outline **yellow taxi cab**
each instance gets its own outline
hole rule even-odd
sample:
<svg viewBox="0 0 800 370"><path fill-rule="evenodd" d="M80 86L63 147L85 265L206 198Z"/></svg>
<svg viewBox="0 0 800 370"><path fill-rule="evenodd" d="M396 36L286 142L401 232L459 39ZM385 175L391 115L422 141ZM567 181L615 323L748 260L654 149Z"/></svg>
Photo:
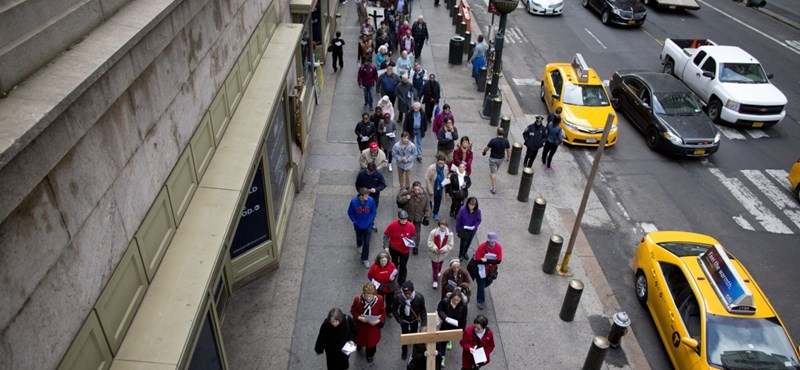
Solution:
<svg viewBox="0 0 800 370"><path fill-rule="evenodd" d="M571 63L551 63L546 65L541 84L540 95L550 113L554 112L557 107L562 107L561 125L566 137L563 142L578 146L598 146L609 113L614 114L612 127L607 140L606 146L613 146L617 140L617 116L611 104L606 90L602 82L594 70L588 67L580 53L576 55Z"/></svg>
<svg viewBox="0 0 800 370"><path fill-rule="evenodd" d="M800 201L800 159L799 158L795 164L792 167L789 173L788 178L791 184L795 194L796 198Z"/></svg>
<svg viewBox="0 0 800 370"><path fill-rule="evenodd" d="M670 359L676 369L800 369L800 348L795 347L773 307L747 270L712 237L695 233L675 231L660 231L647 234L638 246L634 255L635 290L638 301L648 307Z"/></svg>

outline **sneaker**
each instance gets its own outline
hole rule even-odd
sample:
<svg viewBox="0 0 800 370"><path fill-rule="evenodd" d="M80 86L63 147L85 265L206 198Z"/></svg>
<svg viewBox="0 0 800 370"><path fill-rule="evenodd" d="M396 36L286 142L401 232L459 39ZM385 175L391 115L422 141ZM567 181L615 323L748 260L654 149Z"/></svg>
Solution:
<svg viewBox="0 0 800 370"><path fill-rule="evenodd" d="M453 346L452 345L452 341L448 341L446 347L447 350L452 350Z"/></svg>
<svg viewBox="0 0 800 370"><path fill-rule="evenodd" d="M434 214L434 221L438 222L439 220L439 216L438 214Z"/></svg>
<svg viewBox="0 0 800 370"><path fill-rule="evenodd" d="M419 161L421 164L422 160L422 156L418 156L416 159L418 163Z"/></svg>
<svg viewBox="0 0 800 370"><path fill-rule="evenodd" d="M492 188L491 186L490 191L492 194L496 194L496 190L493 186Z"/></svg>
<svg viewBox="0 0 800 370"><path fill-rule="evenodd" d="M348 0L345 0L340 3L342 5L347 4Z"/></svg>
<svg viewBox="0 0 800 370"><path fill-rule="evenodd" d="M369 261L365 260L362 260L362 262L365 268L369 269L370 268L370 264Z"/></svg>
<svg viewBox="0 0 800 370"><path fill-rule="evenodd" d="M477 303L477 306L479 310L483 310L485 308L485 304L479 303Z"/></svg>
<svg viewBox="0 0 800 370"><path fill-rule="evenodd" d="M372 363L373 361L373 357L367 357L367 361L368 363Z"/></svg>
<svg viewBox="0 0 800 370"><path fill-rule="evenodd" d="M356 248L356 252L359 254L363 253L362 252L362 248L361 246L357 246Z"/></svg>
<svg viewBox="0 0 800 370"><path fill-rule="evenodd" d="M416 255L419 253L418 250L418 248L413 248L412 251L413 254Z"/></svg>
<svg viewBox="0 0 800 370"><path fill-rule="evenodd" d="M372 231L376 233L377 231L376 225L375 227L373 224L372 229Z"/></svg>
<svg viewBox="0 0 800 370"><path fill-rule="evenodd" d="M391 172L393 171L393 168L391 163L389 163L388 166L388 171Z"/></svg>
<svg viewBox="0 0 800 370"><path fill-rule="evenodd" d="M438 282L433 282L432 284L432 288L435 289L439 288L438 287Z"/></svg>

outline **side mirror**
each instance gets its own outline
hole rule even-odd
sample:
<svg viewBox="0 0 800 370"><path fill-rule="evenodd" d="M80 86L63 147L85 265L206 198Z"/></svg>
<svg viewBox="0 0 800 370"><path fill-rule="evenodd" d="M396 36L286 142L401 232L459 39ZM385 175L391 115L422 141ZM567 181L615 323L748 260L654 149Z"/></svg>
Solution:
<svg viewBox="0 0 800 370"><path fill-rule="evenodd" d="M681 338L681 343L689 347L693 350L698 354L700 353L700 350L698 341L691 337L687 336Z"/></svg>
<svg viewBox="0 0 800 370"><path fill-rule="evenodd" d="M767 78L771 80L774 76L774 74L770 73L768 73L767 76Z"/></svg>
<svg viewBox="0 0 800 370"><path fill-rule="evenodd" d="M561 97L557 94L552 94L552 98L556 100L559 100L560 98Z"/></svg>
<svg viewBox="0 0 800 370"><path fill-rule="evenodd" d="M701 74L705 77L713 79L714 77L715 76L713 72L709 71L705 71Z"/></svg>

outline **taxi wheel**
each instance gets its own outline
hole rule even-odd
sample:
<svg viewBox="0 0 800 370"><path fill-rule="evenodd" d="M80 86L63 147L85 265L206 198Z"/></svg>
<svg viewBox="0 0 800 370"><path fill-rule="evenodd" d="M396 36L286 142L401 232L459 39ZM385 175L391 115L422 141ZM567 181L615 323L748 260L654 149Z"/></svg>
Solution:
<svg viewBox="0 0 800 370"><path fill-rule="evenodd" d="M637 271L635 279L635 283L636 297L640 304L646 305L648 292L647 280L644 274L640 271Z"/></svg>

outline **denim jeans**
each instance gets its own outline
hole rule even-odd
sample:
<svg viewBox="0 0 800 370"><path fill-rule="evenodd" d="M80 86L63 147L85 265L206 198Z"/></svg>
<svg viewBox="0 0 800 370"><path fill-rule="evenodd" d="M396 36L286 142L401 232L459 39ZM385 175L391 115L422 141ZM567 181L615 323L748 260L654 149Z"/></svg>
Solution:
<svg viewBox="0 0 800 370"><path fill-rule="evenodd" d="M477 282L477 303L480 304L484 304L485 302L485 296L486 280L487 279L478 277L476 280Z"/></svg>
<svg viewBox="0 0 800 370"><path fill-rule="evenodd" d="M423 139L422 134L420 129L414 129L413 132L413 140L417 150L417 155L418 157L422 157L423 153Z"/></svg>
<svg viewBox="0 0 800 370"><path fill-rule="evenodd" d="M365 86L363 87L364 95L364 104L369 106L370 110L374 107L373 100L373 96L372 92L373 88L372 86Z"/></svg>
<svg viewBox="0 0 800 370"><path fill-rule="evenodd" d="M367 261L369 258L370 241L372 233L372 231L369 227L365 229L359 229L354 226L355 231L356 235L357 246L362 247L361 258L362 261Z"/></svg>

